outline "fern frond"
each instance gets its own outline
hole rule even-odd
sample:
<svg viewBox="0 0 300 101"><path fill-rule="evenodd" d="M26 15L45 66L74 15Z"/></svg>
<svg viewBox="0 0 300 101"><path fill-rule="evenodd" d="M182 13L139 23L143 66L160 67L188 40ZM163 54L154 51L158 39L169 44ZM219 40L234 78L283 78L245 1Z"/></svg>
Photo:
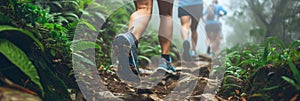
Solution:
<svg viewBox="0 0 300 101"><path fill-rule="evenodd" d="M43 94L44 92L43 87L40 82L40 78L37 71L35 67L24 52L19 48L15 45L9 41L4 39L0 39L0 53L1 53L11 62L15 65L31 79L35 84L39 86L39 87L42 91Z"/></svg>

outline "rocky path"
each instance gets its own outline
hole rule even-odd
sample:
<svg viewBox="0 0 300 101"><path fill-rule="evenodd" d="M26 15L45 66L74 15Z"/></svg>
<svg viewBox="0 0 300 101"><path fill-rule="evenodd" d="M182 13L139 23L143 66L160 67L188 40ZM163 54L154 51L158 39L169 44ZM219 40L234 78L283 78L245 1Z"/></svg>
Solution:
<svg viewBox="0 0 300 101"><path fill-rule="evenodd" d="M140 69L141 73L142 73L141 77L142 79L140 83L141 87L138 87L139 85L130 84L122 81L118 77L114 71L109 73L103 72L100 74L105 85L112 94L116 97L126 101L172 101L177 100L184 101L197 101L204 100L202 101L209 100L207 101L216 100L220 100L222 99L215 96L215 92L218 87L219 80L213 79L208 79L211 64L210 63L210 59L200 55L198 61L190 62L178 62L174 64L178 71L175 75L170 74L166 74L162 76L158 79L153 79L153 74L152 70Z"/></svg>

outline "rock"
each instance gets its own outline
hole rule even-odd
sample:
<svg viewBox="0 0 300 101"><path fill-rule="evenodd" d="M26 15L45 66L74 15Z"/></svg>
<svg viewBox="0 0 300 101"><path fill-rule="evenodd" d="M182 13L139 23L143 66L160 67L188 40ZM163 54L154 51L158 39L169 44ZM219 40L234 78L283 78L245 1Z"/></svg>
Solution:
<svg viewBox="0 0 300 101"><path fill-rule="evenodd" d="M161 81L161 82L164 86L166 83L166 81Z"/></svg>
<svg viewBox="0 0 300 101"><path fill-rule="evenodd" d="M98 95L95 95L95 99L97 99L94 101L103 101L101 100L108 101L123 101L119 98L116 97L118 96L122 96L125 94L116 93L115 95L108 91L104 91L102 92L98 92Z"/></svg>
<svg viewBox="0 0 300 101"><path fill-rule="evenodd" d="M156 94L152 94L148 96L155 101L162 101L162 99L160 99Z"/></svg>
<svg viewBox="0 0 300 101"><path fill-rule="evenodd" d="M135 92L135 90L130 88L128 91L131 92Z"/></svg>
<svg viewBox="0 0 300 101"><path fill-rule="evenodd" d="M141 68L139 68L140 73L143 74L149 74L147 75L152 74L154 73L154 71Z"/></svg>
<svg viewBox="0 0 300 101"><path fill-rule="evenodd" d="M218 100L215 96L215 94L205 93L206 94L201 94L201 101L218 101Z"/></svg>
<svg viewBox="0 0 300 101"><path fill-rule="evenodd" d="M106 80L108 84L106 85L113 94L117 97L126 101L149 101L176 100L180 99L182 101L198 101L197 99L203 98L208 99L215 99L215 97L211 98L211 96L207 94L205 95L201 95L206 87L210 89L215 89L220 81L209 79L208 78L210 63L210 61L194 61L189 63L185 63L180 61L174 62L179 64L174 65L178 71L177 75L165 74L154 74L160 58L155 57L150 60L154 60L149 64L148 68L144 69L140 68L141 76L141 82L138 83L139 85L123 82L119 80L116 80L117 76L109 74ZM106 94L110 96L112 94ZM190 98L186 96L192 97ZM206 57L201 57L204 58Z"/></svg>

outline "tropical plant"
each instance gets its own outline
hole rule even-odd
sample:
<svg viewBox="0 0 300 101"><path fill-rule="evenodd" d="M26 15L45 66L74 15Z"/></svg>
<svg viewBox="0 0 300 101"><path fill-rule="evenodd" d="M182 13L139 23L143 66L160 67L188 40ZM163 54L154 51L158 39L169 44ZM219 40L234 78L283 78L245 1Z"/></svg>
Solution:
<svg viewBox="0 0 300 101"><path fill-rule="evenodd" d="M7 1L1 1L1 8L0 17L5 19L0 19L1 25L0 24L1 54L0 58L2 62L3 61L9 60L9 62L0 63L2 68L12 67L7 70L1 71L1 76L10 77L11 80L20 85L27 85L26 87L38 93L43 99L48 100L68 100L69 97L66 84L62 81L61 77L56 76L60 75L58 71L53 71L63 64L59 64L53 65L52 62L60 62L61 60L57 59L58 55L55 55L58 53L69 54L68 51L57 52L54 45L61 46L59 50L69 49L65 47L68 40L66 34L68 31L63 25L57 24L48 19L52 17L47 10L45 10L40 7L35 5L29 0L24 1L14 0L9 0ZM27 83L22 81L24 79L28 79L28 77L31 82ZM14 72L10 70L18 71L18 69L23 72ZM32 82L36 84L34 85L30 83Z"/></svg>
<svg viewBox="0 0 300 101"><path fill-rule="evenodd" d="M300 73L299 75L300 72L299 71L293 63L291 59L289 59L288 63L291 70L293 74L293 78L296 80L294 80L286 76L282 76L281 78L285 80L285 81L289 83L293 86L299 91L300 91Z"/></svg>
<svg viewBox="0 0 300 101"><path fill-rule="evenodd" d="M35 84L39 86L39 87L42 91L43 94L44 92L43 87L40 82L40 78L37 71L35 67L30 60L22 50L15 45L9 41L5 39L0 39L0 49L1 47L0 53L2 54L14 64L28 76Z"/></svg>
<svg viewBox="0 0 300 101"><path fill-rule="evenodd" d="M299 61L299 57L298 57L300 53L298 49L299 43L299 39L295 41L288 46L285 45L282 41L274 37L272 37L267 39L264 43L260 44L255 44L251 45L251 44L241 46L237 46L222 52L226 52L226 56L219 60L224 62L221 66L214 67L213 70L214 71L222 70L222 67L225 71L225 78L228 76L233 76L243 80L243 85L238 85L226 84L226 82L223 82L222 87L226 88L230 87L245 86L245 87L239 89L250 98L259 96L265 98L270 98L274 99L278 98L269 91L272 91L282 89L283 86L287 86L284 84L282 79L289 83L299 90L299 85L298 81L299 77L299 72L296 66L300 63L293 64L293 61ZM288 68L282 68L288 65L294 76L289 75ZM279 80L275 78L283 78ZM225 91L227 90L220 90Z"/></svg>

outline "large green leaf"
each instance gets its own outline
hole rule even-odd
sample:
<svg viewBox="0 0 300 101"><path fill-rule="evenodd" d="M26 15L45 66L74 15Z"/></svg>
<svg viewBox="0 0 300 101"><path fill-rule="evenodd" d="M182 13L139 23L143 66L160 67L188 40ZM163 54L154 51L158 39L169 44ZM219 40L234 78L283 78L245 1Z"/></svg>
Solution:
<svg viewBox="0 0 300 101"><path fill-rule="evenodd" d="M275 85L275 86L268 87L260 90L258 91L268 91L279 88L280 86L279 85Z"/></svg>
<svg viewBox="0 0 300 101"><path fill-rule="evenodd" d="M288 77L284 76L280 77L285 80L287 82L294 86L298 89L297 85L294 80L293 80Z"/></svg>
<svg viewBox="0 0 300 101"><path fill-rule="evenodd" d="M293 75L296 81L297 86L295 86L299 89L297 90L300 90L300 76L299 71L293 63L291 59L289 59L288 62L289 65L291 70L292 70Z"/></svg>
<svg viewBox="0 0 300 101"><path fill-rule="evenodd" d="M53 1L52 3L57 6L57 7L62 8L62 7L61 3L57 1Z"/></svg>
<svg viewBox="0 0 300 101"><path fill-rule="evenodd" d="M277 37L271 37L267 39L266 42L266 43L275 44L279 46L280 46L281 50L282 49L286 48L286 45L282 42L284 41L282 41Z"/></svg>
<svg viewBox="0 0 300 101"><path fill-rule="evenodd" d="M139 54L138 59L144 59L145 60L149 63L151 63L151 59L145 56L140 55Z"/></svg>
<svg viewBox="0 0 300 101"><path fill-rule="evenodd" d="M37 84L44 94L44 91L42 86L40 82L40 78L37 71L35 67L24 52L12 43L9 41L4 39L0 39L0 53L1 53L11 62L15 65L23 72L36 84Z"/></svg>
<svg viewBox="0 0 300 101"><path fill-rule="evenodd" d="M74 51L80 51L92 48L95 49L101 49L101 46L94 42L86 41L73 41L73 43L71 47L71 50Z"/></svg>
<svg viewBox="0 0 300 101"><path fill-rule="evenodd" d="M84 19L82 19L80 23L83 24L85 24L87 27L93 31L97 31L97 29L90 23L86 20Z"/></svg>
<svg viewBox="0 0 300 101"><path fill-rule="evenodd" d="M300 40L298 40L294 41L291 45L290 43L289 48L290 49L296 48L295 47L300 45Z"/></svg>
<svg viewBox="0 0 300 101"><path fill-rule="evenodd" d="M73 55L72 55L74 60L79 60L83 62L87 63L93 66L96 66L96 64L88 58L84 57L84 56L77 53L73 53Z"/></svg>
<svg viewBox="0 0 300 101"><path fill-rule="evenodd" d="M23 33L33 39L36 43L41 49L43 51L44 51L44 47L40 41L36 38L34 37L36 36L32 35L34 34L29 31L23 29L10 26L6 25L0 25L0 32L5 31L18 31Z"/></svg>
<svg viewBox="0 0 300 101"><path fill-rule="evenodd" d="M296 90L300 90L300 76L299 71L293 63L291 59L288 59L288 63L292 72L293 72L293 77L294 77L296 81L295 81L292 79L285 76L280 77L283 79L284 79L284 80L292 85L298 89Z"/></svg>
<svg viewBox="0 0 300 101"><path fill-rule="evenodd" d="M264 49L263 56L262 57L262 61L263 65L267 64L268 60L267 61L269 54L270 56L269 52L270 54L269 49L270 43L267 43Z"/></svg>
<svg viewBox="0 0 300 101"><path fill-rule="evenodd" d="M236 87L240 88L242 87L236 84L224 84L221 86L226 87L227 86L232 87Z"/></svg>
<svg viewBox="0 0 300 101"><path fill-rule="evenodd" d="M258 65L262 65L261 64L260 60L256 59L247 59L249 60L245 60L238 64L237 66L246 65L250 64L250 65L254 64Z"/></svg>

